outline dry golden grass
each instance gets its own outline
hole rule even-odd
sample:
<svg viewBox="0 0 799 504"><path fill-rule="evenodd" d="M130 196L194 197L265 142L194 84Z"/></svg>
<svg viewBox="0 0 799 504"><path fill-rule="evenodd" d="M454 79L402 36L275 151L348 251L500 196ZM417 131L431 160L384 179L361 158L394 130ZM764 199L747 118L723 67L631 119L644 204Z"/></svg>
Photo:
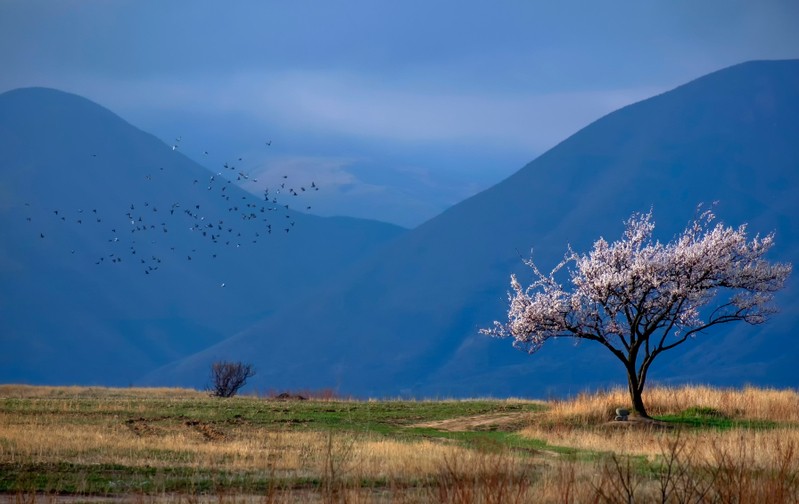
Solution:
<svg viewBox="0 0 799 504"><path fill-rule="evenodd" d="M0 398L44 398L61 399L71 397L75 398L114 399L126 398L137 399L150 399L154 398L167 399L195 399L208 396L207 393L193 389L158 387L149 388L141 387L119 388L79 386L39 386L20 384L0 384Z"/></svg>
<svg viewBox="0 0 799 504"><path fill-rule="evenodd" d="M794 502L799 498L799 394L792 390L757 389L750 387L741 390L704 387L657 387L649 390L643 398L651 416L678 417L686 411L704 411L729 421L721 428L693 428L677 423L611 422L617 408L629 404L628 392L623 388L580 395L570 400L552 402L550 409L532 417L532 422L518 433L525 438L541 440L561 451L565 448L577 450L578 458L599 454L598 463L565 463L562 457L555 458L552 467L543 477L542 487L548 491L541 501L564 502L559 496L570 492L572 502L604 500L602 492L624 499L624 485L613 486L626 475L635 486L636 495L645 502L661 502L663 498L657 478L643 478L628 465L630 460L646 460L651 467L662 468L672 458L683 473L673 476L671 491L678 487L685 492L698 492L688 501L709 502ZM701 488L708 489L707 501L697 496ZM672 495L666 502L683 502ZM746 421L754 421L749 428Z"/></svg>
<svg viewBox="0 0 799 504"><path fill-rule="evenodd" d="M643 456L652 460L661 455L663 444L677 435L676 431L641 428L608 428L603 426L587 427L564 426L555 428L550 426L532 425L520 431L520 435L533 439L539 439L558 447L567 447L589 452L613 453L630 456ZM718 431L697 430L681 431L678 435L691 447L697 461L708 461L717 448L736 453L747 453L752 462L758 466L766 466L775 458L780 446L792 443L799 448L799 430L794 427L768 429L750 429L740 428Z"/></svg>
<svg viewBox="0 0 799 504"><path fill-rule="evenodd" d="M714 449L722 447L732 452L738 452L750 445L759 447L752 456L757 464L761 464L770 457L770 448L791 442L799 447L799 393L792 390L760 389L749 387L740 390L693 386L689 387L655 387L646 392L644 399L651 416L676 415L690 409L716 412L730 419L777 422L781 424L769 429L734 428L722 430L691 430L680 434L692 447L699 459L706 459ZM615 409L630 403L626 389L618 388L608 391L582 394L571 400L552 402L552 407L536 417L534 422L519 433L524 436L544 440L553 445L570 447L583 450L653 457L659 454L664 440L675 435L672 430L626 427L619 423L606 424L615 414Z"/></svg>
<svg viewBox="0 0 799 504"><path fill-rule="evenodd" d="M626 389L584 394L567 401L549 401L541 411L517 408L519 402L496 401L496 410L482 415L460 413L458 402L441 402L453 415L425 422L424 437L418 431L419 423L385 424L382 432L356 426L338 427L349 411L384 408L380 402L362 403L355 401L277 402L254 398L212 399L204 392L180 389L108 389L88 387L37 387L0 385L0 460L0 467L69 463L85 469L106 464L128 468L184 469L197 477L218 472L294 482L283 488L216 494L216 504L243 502L521 502L564 503L628 501L632 495L634 502L799 502L799 395L796 391L747 388L739 390L704 387L653 388L644 396L651 415L677 415L691 408L720 415L731 422L719 428L672 425L667 429L608 422L616 408L629 404ZM139 503L207 502L209 497L162 494L124 495ZM475 431L483 431L494 445L481 449L462 443ZM663 472L672 459L675 471L664 484ZM343 415L330 423L322 423L325 414ZM709 497L703 501L696 496L702 488ZM550 447L535 451L543 440ZM742 421L757 421L747 428ZM290 422L280 415L294 415Z"/></svg>
<svg viewBox="0 0 799 504"><path fill-rule="evenodd" d="M740 389L730 389L701 386L681 387L652 387L644 391L643 399L650 415L655 416L683 411L689 407L712 408L732 418L749 419L765 419L784 422L799 422L799 392L793 390L763 389L751 387ZM572 420L581 423L590 423L612 419L616 408L629 406L630 401L628 391L624 388L617 388L607 391L581 394L572 399L561 401L552 401L548 416L554 420Z"/></svg>
<svg viewBox="0 0 799 504"><path fill-rule="evenodd" d="M343 433L332 434L332 444L328 450L329 434L315 431L307 432L277 431L260 428L231 429L224 432L208 424L192 425L138 421L126 423L112 417L106 424L67 423L58 415L31 417L22 422L10 415L0 413L0 460L5 462L50 463L66 460L81 464L119 464L128 466L224 468L230 470L274 470L284 474L304 475L318 473L329 451L353 469L353 474L366 477L434 474L444 457L456 455L466 460L470 455L469 451L462 448L428 441L402 442Z"/></svg>
<svg viewBox="0 0 799 504"><path fill-rule="evenodd" d="M184 467L209 470L222 469L229 471L266 471L279 477L312 477L321 474L332 456L339 469L349 477L360 479L401 478L424 478L436 474L445 459L472 460L474 451L453 444L424 440L404 441L352 432L298 431L281 428L268 428L247 423L229 424L170 417L158 418L135 416L153 409L137 394L148 393L149 389L102 390L76 387L62 388L0 387L0 396L12 398L32 398L36 400L29 410L0 411L0 463L45 464L66 461L76 464L117 464L132 467ZM199 399L208 400L207 395L181 390L164 389L154 392L151 398L167 398L166 406L179 406ZM87 396L99 400L84 401Z"/></svg>

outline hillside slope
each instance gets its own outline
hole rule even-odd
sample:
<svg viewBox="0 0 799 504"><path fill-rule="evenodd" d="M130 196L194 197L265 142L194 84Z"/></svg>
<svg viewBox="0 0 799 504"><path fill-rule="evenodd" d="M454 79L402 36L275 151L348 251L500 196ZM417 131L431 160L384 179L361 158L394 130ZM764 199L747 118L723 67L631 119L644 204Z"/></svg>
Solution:
<svg viewBox="0 0 799 504"><path fill-rule="evenodd" d="M505 317L509 274L516 271L522 280L530 277L520 259L531 251L542 270L554 267L569 245L584 252L599 235L614 240L622 234L623 222L633 212L653 209L658 239L668 241L694 214L697 204L716 202L719 219L734 226L748 221L751 233L777 232L772 259L796 263L799 256L799 116L799 60L751 62L727 68L605 116L559 144L503 182L447 210L359 264L352 278L322 287L309 301L289 306L223 342L144 378L146 383L194 383L216 355L235 356L254 363L259 370L254 386L265 388L338 387L342 392L363 395L455 396L569 393L587 387L621 382L625 377L619 364L601 347L564 340L552 342L532 357L512 349L510 342L480 336L477 330ZM792 278L777 299L783 311L766 325L726 327L700 336L690 347L663 356L649 374L654 381L696 381L727 384L795 385L795 365L799 344L792 335L799 322L799 288Z"/></svg>
<svg viewBox="0 0 799 504"><path fill-rule="evenodd" d="M103 107L78 96L45 88L26 88L0 94L0 332L4 350L0 359L0 382L126 385L155 367L213 344L300 296L308 295L316 284L330 278L374 248L400 235L405 230L388 224L349 218L320 218L295 211L302 198L284 194L283 198L258 199L227 180L238 175L235 169L221 175L198 165L162 141L137 129ZM290 186L291 174L284 181Z"/></svg>

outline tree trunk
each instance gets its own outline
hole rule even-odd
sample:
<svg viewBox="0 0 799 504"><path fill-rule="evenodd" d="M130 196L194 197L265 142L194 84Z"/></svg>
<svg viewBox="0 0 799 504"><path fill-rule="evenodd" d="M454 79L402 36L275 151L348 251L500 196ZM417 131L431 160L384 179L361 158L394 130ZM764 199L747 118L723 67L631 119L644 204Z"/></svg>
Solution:
<svg viewBox="0 0 799 504"><path fill-rule="evenodd" d="M630 395L632 410L641 417L650 418L647 412L642 399L642 386L640 388L634 368L631 372L628 368L628 387Z"/></svg>

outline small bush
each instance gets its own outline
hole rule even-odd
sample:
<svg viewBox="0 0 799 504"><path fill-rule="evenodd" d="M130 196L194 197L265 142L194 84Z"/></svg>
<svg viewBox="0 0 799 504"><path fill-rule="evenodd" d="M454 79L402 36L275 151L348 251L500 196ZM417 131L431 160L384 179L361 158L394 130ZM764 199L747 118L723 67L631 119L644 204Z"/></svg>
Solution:
<svg viewBox="0 0 799 504"><path fill-rule="evenodd" d="M251 364L245 364L241 362L216 361L211 365L211 395L217 397L231 397L235 395L241 387L243 387L248 379L255 375L255 371Z"/></svg>

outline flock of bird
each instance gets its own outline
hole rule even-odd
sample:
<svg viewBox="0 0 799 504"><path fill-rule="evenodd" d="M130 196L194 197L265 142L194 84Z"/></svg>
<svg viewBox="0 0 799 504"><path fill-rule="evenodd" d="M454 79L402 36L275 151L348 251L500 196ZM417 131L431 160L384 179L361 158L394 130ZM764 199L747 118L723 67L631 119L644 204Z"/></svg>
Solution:
<svg viewBox="0 0 799 504"><path fill-rule="evenodd" d="M288 175L284 175L274 186L263 189L262 198L230 188L259 181L230 162L224 162L221 170L203 179L189 177L185 182L188 186L181 194L195 194L193 199L186 201L158 201L154 193L151 200L126 202L121 209L108 215L94 206L70 210L59 208L52 209L51 216L64 224L102 226L98 231L109 233L105 239L109 248L91 260L97 265L133 262L140 266L145 275L155 274L167 259L165 255L190 262L202 256L218 259L225 247L236 249L257 243L273 233L290 233L295 225L294 201L305 193L319 190L319 186L313 181L305 185L291 185ZM170 146L174 152L179 150L181 137ZM48 239L46 230L36 230L40 239ZM209 200L213 197L220 197L221 203L214 204ZM151 182L155 176L147 173L144 180ZM197 240L207 240L208 246L199 245ZM311 205L302 205L306 211L311 209ZM30 214L25 217L32 223L33 219ZM264 143L270 147L271 140ZM284 197L293 201L287 203ZM24 205L30 209L30 203Z"/></svg>

